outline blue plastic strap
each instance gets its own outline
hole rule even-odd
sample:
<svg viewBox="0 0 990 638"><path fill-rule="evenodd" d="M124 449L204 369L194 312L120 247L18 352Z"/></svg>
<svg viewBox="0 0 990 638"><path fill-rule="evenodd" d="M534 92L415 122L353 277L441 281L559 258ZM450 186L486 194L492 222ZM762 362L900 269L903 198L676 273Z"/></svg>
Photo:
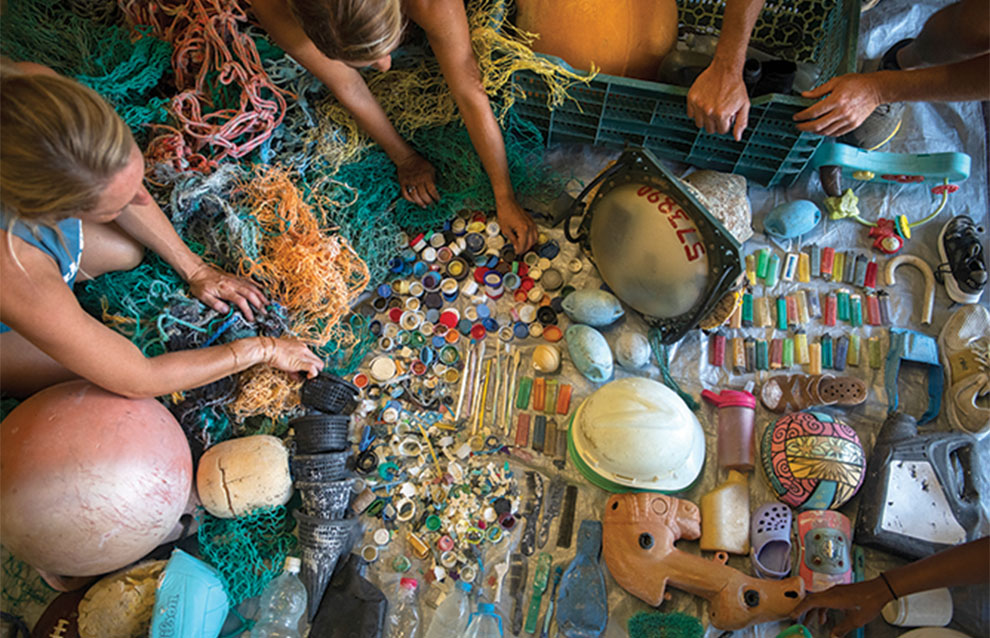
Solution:
<svg viewBox="0 0 990 638"><path fill-rule="evenodd" d="M927 411L918 419L919 426L931 421L939 414L943 387L943 372L938 356L937 343L933 337L915 331L890 328L890 344L885 367L885 387L888 398L888 413L894 413L898 406L897 378L902 360L928 365L928 386L929 398Z"/></svg>

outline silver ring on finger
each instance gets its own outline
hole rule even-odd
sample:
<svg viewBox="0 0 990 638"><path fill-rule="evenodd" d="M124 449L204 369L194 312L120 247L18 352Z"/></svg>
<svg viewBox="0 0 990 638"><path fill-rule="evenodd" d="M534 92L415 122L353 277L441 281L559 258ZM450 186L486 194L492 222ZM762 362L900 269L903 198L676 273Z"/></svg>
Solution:
<svg viewBox="0 0 990 638"><path fill-rule="evenodd" d="M407 193L411 193L415 192L416 188L416 186L414 185L410 185L406 187L406 189Z"/></svg>

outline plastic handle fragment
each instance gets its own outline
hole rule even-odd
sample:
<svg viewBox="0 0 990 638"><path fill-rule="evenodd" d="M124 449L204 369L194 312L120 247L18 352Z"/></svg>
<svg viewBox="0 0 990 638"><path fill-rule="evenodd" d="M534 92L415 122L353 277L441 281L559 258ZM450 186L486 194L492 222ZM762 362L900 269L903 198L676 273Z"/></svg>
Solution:
<svg viewBox="0 0 990 638"><path fill-rule="evenodd" d="M526 618L525 627L525 631L530 634L535 633L539 617L539 613L543 595L547 588L552 558L548 552L539 553L537 560L536 570L534 575L533 592Z"/></svg>

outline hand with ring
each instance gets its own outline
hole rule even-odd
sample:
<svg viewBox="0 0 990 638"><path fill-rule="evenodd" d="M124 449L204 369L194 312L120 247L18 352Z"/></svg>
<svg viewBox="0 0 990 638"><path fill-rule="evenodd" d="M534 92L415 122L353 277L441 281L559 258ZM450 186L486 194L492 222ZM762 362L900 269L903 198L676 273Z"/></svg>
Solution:
<svg viewBox="0 0 990 638"><path fill-rule="evenodd" d="M405 199L424 208L438 201L440 196L435 183L435 169L429 162L413 150L409 155L396 163L398 178L401 188L401 195Z"/></svg>

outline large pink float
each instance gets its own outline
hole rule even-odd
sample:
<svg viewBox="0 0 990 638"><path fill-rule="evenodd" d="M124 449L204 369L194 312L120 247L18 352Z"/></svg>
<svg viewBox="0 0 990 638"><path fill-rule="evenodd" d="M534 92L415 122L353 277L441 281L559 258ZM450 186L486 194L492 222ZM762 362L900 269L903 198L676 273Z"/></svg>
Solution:
<svg viewBox="0 0 990 638"><path fill-rule="evenodd" d="M191 454L184 433L169 411L157 401L125 399L82 380L52 386L30 397L11 412L0 426L0 531L4 546L21 559L48 574L67 576L91 576L114 571L142 557L166 539L182 515L190 495L192 476Z"/></svg>

